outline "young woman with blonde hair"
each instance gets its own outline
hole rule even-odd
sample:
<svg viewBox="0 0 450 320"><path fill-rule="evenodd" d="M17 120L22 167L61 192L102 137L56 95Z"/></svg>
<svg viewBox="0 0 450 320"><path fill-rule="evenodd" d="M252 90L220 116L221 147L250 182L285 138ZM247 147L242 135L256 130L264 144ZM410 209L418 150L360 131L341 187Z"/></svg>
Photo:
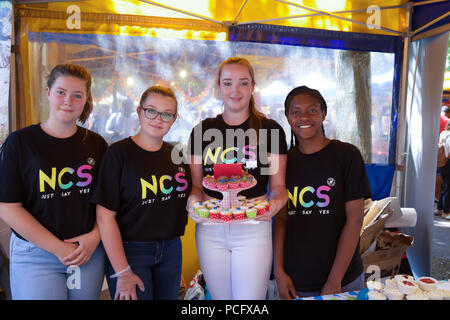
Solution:
<svg viewBox="0 0 450 320"><path fill-rule="evenodd" d="M188 149L191 153L191 171L193 179L193 189L189 199L189 211L192 212L192 203L214 197L220 199L222 194L202 188L202 178L208 174L212 175L214 163L242 163L244 169L254 176L257 181L257 185L240 193L249 199L267 197L268 185L270 189L270 210L264 215L258 218L258 224L238 224L206 225L192 213L191 218L198 222L196 226L196 243L200 264L209 290L213 299L259 299L265 299L272 263L272 218L284 205L287 199L287 194L285 186L286 141L284 132L280 125L273 120L267 118L256 109L253 94L255 83L254 71L248 60L240 57L233 57L224 61L219 68L217 83L220 97L224 105L224 111L215 118L206 119L193 129ZM218 154L214 161L210 154Z"/></svg>

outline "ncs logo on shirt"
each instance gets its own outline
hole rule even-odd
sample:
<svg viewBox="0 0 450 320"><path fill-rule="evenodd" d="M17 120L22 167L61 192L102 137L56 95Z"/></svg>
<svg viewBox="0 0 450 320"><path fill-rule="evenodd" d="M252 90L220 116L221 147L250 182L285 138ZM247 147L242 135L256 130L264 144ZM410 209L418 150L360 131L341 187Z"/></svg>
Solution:
<svg viewBox="0 0 450 320"><path fill-rule="evenodd" d="M185 177L186 176L185 172L178 172L173 178L169 175L163 175L158 179L155 174L151 176L151 182L148 181L142 178L140 178L142 192L141 196L142 200L147 198L147 191L148 189L152 191L154 195L157 195L159 189L164 195L170 194L174 190L175 184L176 186L175 190L179 192L185 191L188 187L188 182ZM177 183L177 185L173 181L174 178Z"/></svg>
<svg viewBox="0 0 450 320"><path fill-rule="evenodd" d="M218 164L219 154L220 156L221 163L226 164L231 164L239 162L239 158L235 157L231 158L227 158L227 154L230 152L235 152L237 155L239 152L239 148L235 147L226 148L222 152L222 147L218 147L214 150L214 154L211 149L212 148L208 148L205 153L203 165L206 165L210 163L214 164ZM256 146L247 145L242 148L242 155L244 156L240 161L240 162L244 163L248 161L257 161L257 156L255 152L251 151L251 149L255 150ZM244 157L249 155L249 160Z"/></svg>
<svg viewBox="0 0 450 320"><path fill-rule="evenodd" d="M310 186L303 187L299 193L299 187L294 187L292 194L288 189L288 195L290 202L295 208L299 204L304 208L309 208L315 205L320 208L323 208L329 205L330 201L330 196L326 193L332 189L329 186L323 185L315 189L314 187Z"/></svg>
<svg viewBox="0 0 450 320"><path fill-rule="evenodd" d="M46 192L45 187L46 183L54 192L56 189L56 182L58 182L58 187L62 190L66 190L71 188L74 184L77 186L82 188L87 186L91 183L92 179L92 175L89 173L93 166L85 164L87 165L82 165L76 170L70 167L65 167L58 172L56 167L52 167L50 176L46 174L43 170L39 169L39 190L41 193Z"/></svg>
<svg viewBox="0 0 450 320"><path fill-rule="evenodd" d="M319 208L323 208L327 207L330 203L330 197L328 193L336 184L336 180L330 176L327 180L327 185L322 185L316 188L312 186L307 186L303 187L300 191L298 186L294 187L292 191L288 189L289 204L289 208L293 205L296 209L299 204L303 209L307 209L313 207L314 205Z"/></svg>

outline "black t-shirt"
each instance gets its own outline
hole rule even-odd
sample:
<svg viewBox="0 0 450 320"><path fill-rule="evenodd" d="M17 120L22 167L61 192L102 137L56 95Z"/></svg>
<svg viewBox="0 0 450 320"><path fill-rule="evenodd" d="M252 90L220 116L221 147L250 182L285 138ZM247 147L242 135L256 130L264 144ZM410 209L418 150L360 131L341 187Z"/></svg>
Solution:
<svg viewBox="0 0 450 320"><path fill-rule="evenodd" d="M284 257L285 269L292 279L297 291L319 291L325 283L331 270L336 254L338 242L343 227L346 221L345 210L345 202L358 199L371 197L371 192L362 157L358 149L353 145L336 140L332 140L324 149L312 154L303 154L296 148L289 149L286 174L286 185L289 193L288 208L288 217L285 244ZM362 273L363 267L359 251L359 242L341 285L343 286L349 283Z"/></svg>
<svg viewBox="0 0 450 320"><path fill-rule="evenodd" d="M14 203L18 202L22 203L23 207L47 229L61 240L68 239L88 232L93 229L96 217L94 205L89 202L91 193L95 186L98 168L107 146L106 141L99 135L86 129L79 127L74 135L68 138L56 138L45 133L39 123L16 131L10 134L2 146L0 153L0 202Z"/></svg>
<svg viewBox="0 0 450 320"><path fill-rule="evenodd" d="M286 139L284 131L280 125L275 121L267 118L263 118L261 127L258 138L255 130L250 130L249 119L239 125L234 126L226 124L221 115L219 115L215 118L209 118L204 120L193 129L190 136L188 147L189 154L202 155L202 160L203 176L209 175L213 175L213 165L227 163L242 163L243 170L247 171L255 177L258 183L255 187L241 192L240 194L250 198L258 197L267 193L267 184L269 180L268 166L268 153L279 154L286 154L287 150ZM220 199L222 198L221 193L209 190L204 188L205 193L210 196Z"/></svg>
<svg viewBox="0 0 450 320"><path fill-rule="evenodd" d="M147 151L138 146L131 138L127 138L111 145L106 152L100 168L98 183L92 198L93 202L117 213L116 218L123 241L153 241L166 240L183 235L187 221L187 213L186 209L187 199L191 189L191 181L189 168L185 163L175 164L172 160L172 150L177 151L177 159L180 153L173 146L165 142L160 150L153 152Z"/></svg>

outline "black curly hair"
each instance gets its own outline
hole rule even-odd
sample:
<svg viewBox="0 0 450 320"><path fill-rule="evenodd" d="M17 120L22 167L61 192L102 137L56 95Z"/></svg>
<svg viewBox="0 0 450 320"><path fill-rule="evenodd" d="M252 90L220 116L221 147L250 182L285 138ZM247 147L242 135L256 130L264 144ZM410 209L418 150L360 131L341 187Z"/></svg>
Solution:
<svg viewBox="0 0 450 320"><path fill-rule="evenodd" d="M322 95L318 90L310 88L306 86L298 86L289 92L285 100L284 107L285 105L285 116L288 117L289 110L291 102L293 98L299 95L306 94L316 99L320 104L321 111L327 114L327 105L325 100ZM290 144L292 148L298 144L297 138L291 129L291 139ZM322 124L322 132L325 136L324 128Z"/></svg>

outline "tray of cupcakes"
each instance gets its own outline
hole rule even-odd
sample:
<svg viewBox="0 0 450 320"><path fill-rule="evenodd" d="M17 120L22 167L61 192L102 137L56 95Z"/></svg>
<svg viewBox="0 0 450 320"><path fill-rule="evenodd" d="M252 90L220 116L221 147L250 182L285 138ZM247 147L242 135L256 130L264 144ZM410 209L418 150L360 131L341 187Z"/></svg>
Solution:
<svg viewBox="0 0 450 320"><path fill-rule="evenodd" d="M211 199L194 203L194 214L201 218L205 219L204 224L243 223L259 223L253 219L261 216L269 210L269 202L264 198L251 199L247 200L245 196L237 196L237 203L234 207L226 208L220 204L224 202L217 199Z"/></svg>
<svg viewBox="0 0 450 320"><path fill-rule="evenodd" d="M269 209L269 203L266 196L250 199L246 199L246 197L238 194L240 192L254 187L258 183L254 176L243 170L241 164L236 163L234 164L215 164L213 168L214 175L208 175L203 178L202 183L204 188L219 192L223 195L222 200L215 199L211 199L200 202L194 203L194 214L201 218L205 219L203 224L232 223L260 223L254 219L266 213Z"/></svg>
<svg viewBox="0 0 450 320"><path fill-rule="evenodd" d="M375 280L371 280L366 283L367 287L359 292L358 296L358 300L450 300L450 283L448 280L440 281L428 276L420 277L415 279L413 276L404 274L395 275L394 279L388 279L383 282Z"/></svg>

